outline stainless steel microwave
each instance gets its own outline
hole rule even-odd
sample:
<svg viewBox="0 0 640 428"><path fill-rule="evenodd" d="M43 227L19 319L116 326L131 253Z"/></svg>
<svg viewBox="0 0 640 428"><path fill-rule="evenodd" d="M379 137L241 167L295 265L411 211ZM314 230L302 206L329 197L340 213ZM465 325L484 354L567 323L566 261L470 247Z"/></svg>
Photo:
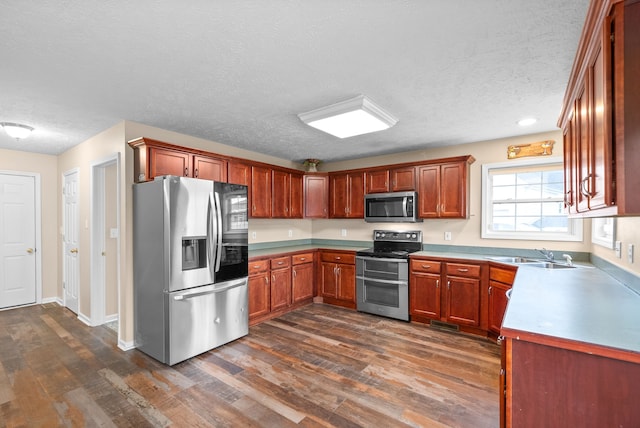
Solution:
<svg viewBox="0 0 640 428"><path fill-rule="evenodd" d="M423 220L417 217L418 205L417 192L411 191L409 192L375 193L365 195L365 222L420 222Z"/></svg>

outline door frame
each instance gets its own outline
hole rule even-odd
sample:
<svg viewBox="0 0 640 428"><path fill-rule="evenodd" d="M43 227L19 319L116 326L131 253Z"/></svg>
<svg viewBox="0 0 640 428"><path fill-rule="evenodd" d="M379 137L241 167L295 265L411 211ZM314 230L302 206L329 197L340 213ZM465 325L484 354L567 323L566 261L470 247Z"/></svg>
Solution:
<svg viewBox="0 0 640 428"><path fill-rule="evenodd" d="M42 209L41 204L42 200L41 195L41 177L39 173L28 172L8 170L0 170L0 175L14 175L26 177L32 177L34 180L34 199L35 221L35 244L36 248L35 255L35 272L36 304L42 303L42 243L41 239L42 233ZM55 302L55 297L50 300Z"/></svg>
<svg viewBox="0 0 640 428"><path fill-rule="evenodd" d="M120 209L121 185L120 172L121 166L119 152L91 164L91 196L90 217L92 221L90 233L90 247L91 251L90 262L91 315L90 320L90 326L96 326L101 325L112 320L106 319L105 308L106 303L105 260L101 253L105 243L105 168L116 165L116 226L118 233L116 240L116 260L117 304L118 318L123 311L120 304L121 286L120 274L121 270L120 256L121 252L120 248L122 232L121 228ZM118 339L120 336L120 322L118 328Z"/></svg>

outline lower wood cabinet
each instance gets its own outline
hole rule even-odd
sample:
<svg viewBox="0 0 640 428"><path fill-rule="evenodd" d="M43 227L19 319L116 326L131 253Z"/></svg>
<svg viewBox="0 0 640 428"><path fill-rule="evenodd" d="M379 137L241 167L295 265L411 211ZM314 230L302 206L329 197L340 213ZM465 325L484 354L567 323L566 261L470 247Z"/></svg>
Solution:
<svg viewBox="0 0 640 428"><path fill-rule="evenodd" d="M248 297L249 315L250 322L254 320L269 314L271 310L270 297L271 293L270 286L270 263L268 259L262 260L249 261Z"/></svg>
<svg viewBox="0 0 640 428"><path fill-rule="evenodd" d="M249 279L248 283L249 307L249 320L251 325L282 314L298 306L312 302L314 293L314 251L303 253L282 254L261 258L252 258L249 262Z"/></svg>
<svg viewBox="0 0 640 428"><path fill-rule="evenodd" d="M354 309L356 307L355 284L355 252L347 251L333 251L321 250L320 255L320 295L326 303L337 305Z"/></svg>
<svg viewBox="0 0 640 428"><path fill-rule="evenodd" d="M488 307L488 326L489 332L496 336L500 334L500 330L508 302L507 293L511 288L517 271L517 267L508 267L503 265L499 267L491 265L489 267Z"/></svg>
<svg viewBox="0 0 640 428"><path fill-rule="evenodd" d="M412 321L427 322L437 320L455 325L462 330L478 334L486 335L488 317L487 312L488 298L486 285L488 281L487 269L489 265L484 262L472 263L455 261L446 259L442 260L412 257L410 261L410 313Z"/></svg>
<svg viewBox="0 0 640 428"><path fill-rule="evenodd" d="M292 284L291 288L292 292L292 303L294 304L306 301L312 299L314 294L314 272L313 253L305 253L303 254L297 254L292 256Z"/></svg>

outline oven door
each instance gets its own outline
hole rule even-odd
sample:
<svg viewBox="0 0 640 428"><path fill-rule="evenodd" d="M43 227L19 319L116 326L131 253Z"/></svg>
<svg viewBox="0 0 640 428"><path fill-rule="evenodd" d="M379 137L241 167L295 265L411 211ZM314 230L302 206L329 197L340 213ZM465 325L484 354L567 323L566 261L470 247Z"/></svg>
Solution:
<svg viewBox="0 0 640 428"><path fill-rule="evenodd" d="M409 320L408 283L408 259L402 259L367 257L357 256L356 261L356 286L357 310L359 311L407 321Z"/></svg>

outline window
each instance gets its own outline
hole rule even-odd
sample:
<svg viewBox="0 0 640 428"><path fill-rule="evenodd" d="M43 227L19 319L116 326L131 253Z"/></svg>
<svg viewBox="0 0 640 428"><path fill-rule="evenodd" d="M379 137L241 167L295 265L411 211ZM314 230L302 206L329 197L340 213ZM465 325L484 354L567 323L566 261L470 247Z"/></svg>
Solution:
<svg viewBox="0 0 640 428"><path fill-rule="evenodd" d="M582 241L582 219L569 219L564 209L564 178L562 158L551 158L539 159L535 158L505 163L483 165L482 170L483 200L482 237L492 239L546 240L553 241Z"/></svg>

